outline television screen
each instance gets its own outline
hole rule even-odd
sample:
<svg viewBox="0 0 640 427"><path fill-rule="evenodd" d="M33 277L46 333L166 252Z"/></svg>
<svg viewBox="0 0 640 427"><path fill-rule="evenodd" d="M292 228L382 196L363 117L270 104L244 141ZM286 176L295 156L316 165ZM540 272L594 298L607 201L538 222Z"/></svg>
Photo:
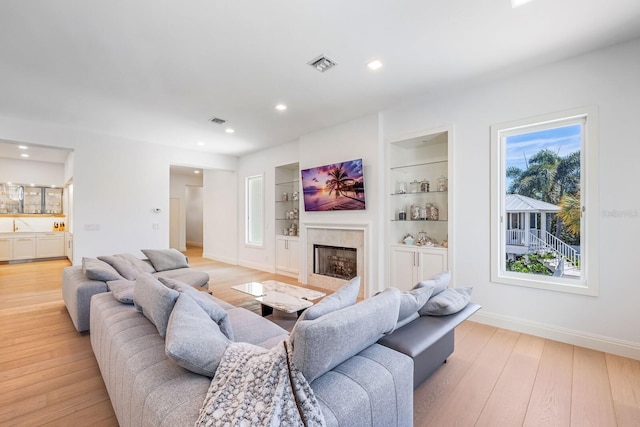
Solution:
<svg viewBox="0 0 640 427"><path fill-rule="evenodd" d="M339 163L302 170L301 174L305 211L353 210L365 210L365 195L363 174L362 159L358 159Z"/></svg>

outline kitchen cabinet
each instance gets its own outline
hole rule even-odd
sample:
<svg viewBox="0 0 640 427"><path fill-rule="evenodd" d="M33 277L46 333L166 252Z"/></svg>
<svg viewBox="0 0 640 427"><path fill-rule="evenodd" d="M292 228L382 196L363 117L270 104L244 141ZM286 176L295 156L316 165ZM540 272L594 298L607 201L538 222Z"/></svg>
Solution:
<svg viewBox="0 0 640 427"><path fill-rule="evenodd" d="M13 259L13 238L0 238L0 261L9 261Z"/></svg>
<svg viewBox="0 0 640 427"><path fill-rule="evenodd" d="M411 245L400 245L391 245L391 286L403 290L409 290L415 286L419 281L426 280L441 272L448 270L448 252L447 248L435 247L422 247Z"/></svg>
<svg viewBox="0 0 640 427"><path fill-rule="evenodd" d="M13 237L13 260L21 260L32 259L36 258L36 240L35 233L19 233L19 236Z"/></svg>
<svg viewBox="0 0 640 427"><path fill-rule="evenodd" d="M44 258L61 257L65 256L65 236L63 232L45 232L36 234L36 258Z"/></svg>
<svg viewBox="0 0 640 427"><path fill-rule="evenodd" d="M297 277L299 270L300 248L298 237L288 236L276 236L276 273L286 275L292 277Z"/></svg>
<svg viewBox="0 0 640 427"><path fill-rule="evenodd" d="M63 188L42 187L4 183L0 183L0 214L35 214L58 215L63 213Z"/></svg>

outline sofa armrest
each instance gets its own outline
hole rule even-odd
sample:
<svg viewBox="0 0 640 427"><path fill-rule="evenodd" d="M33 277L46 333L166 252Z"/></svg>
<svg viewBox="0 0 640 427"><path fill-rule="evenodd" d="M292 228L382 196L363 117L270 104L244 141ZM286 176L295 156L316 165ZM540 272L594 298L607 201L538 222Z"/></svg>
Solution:
<svg viewBox="0 0 640 427"><path fill-rule="evenodd" d="M84 274L81 266L66 267L63 271L62 284L62 293L63 299L73 323L75 327L80 333L89 330L89 318L91 297L96 294L108 291L106 282L88 279Z"/></svg>

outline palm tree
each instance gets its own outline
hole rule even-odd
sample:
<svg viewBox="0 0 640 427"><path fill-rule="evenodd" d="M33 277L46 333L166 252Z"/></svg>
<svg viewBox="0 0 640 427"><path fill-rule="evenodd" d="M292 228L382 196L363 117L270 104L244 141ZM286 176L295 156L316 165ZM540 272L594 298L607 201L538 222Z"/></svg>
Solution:
<svg viewBox="0 0 640 427"><path fill-rule="evenodd" d="M329 190L329 195L334 190L336 197L339 197L344 190L349 188L353 186L353 181L348 175L342 164L332 169L329 173L330 178L326 182L326 186Z"/></svg>
<svg viewBox="0 0 640 427"><path fill-rule="evenodd" d="M576 196L569 194L565 195L560 202L560 207L561 209L558 214L566 228L566 231L574 235L579 235L581 226L581 213L580 192Z"/></svg>
<svg viewBox="0 0 640 427"><path fill-rule="evenodd" d="M553 204L558 205L565 195L578 195L580 182L580 150L563 157L548 149L542 149L528 160L527 168L523 170L516 167L509 167L506 172L506 177L513 179L507 191L511 194L519 194ZM556 237L560 237L562 229L562 220L556 221Z"/></svg>

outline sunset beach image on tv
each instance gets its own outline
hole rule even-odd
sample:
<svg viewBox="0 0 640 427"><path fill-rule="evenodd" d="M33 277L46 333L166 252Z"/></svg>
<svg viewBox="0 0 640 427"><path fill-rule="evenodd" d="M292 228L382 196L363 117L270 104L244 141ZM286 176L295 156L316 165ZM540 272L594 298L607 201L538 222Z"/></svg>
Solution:
<svg viewBox="0 0 640 427"><path fill-rule="evenodd" d="M305 211L353 210L365 210L365 195L362 159L358 159L340 163L307 169L301 171Z"/></svg>

